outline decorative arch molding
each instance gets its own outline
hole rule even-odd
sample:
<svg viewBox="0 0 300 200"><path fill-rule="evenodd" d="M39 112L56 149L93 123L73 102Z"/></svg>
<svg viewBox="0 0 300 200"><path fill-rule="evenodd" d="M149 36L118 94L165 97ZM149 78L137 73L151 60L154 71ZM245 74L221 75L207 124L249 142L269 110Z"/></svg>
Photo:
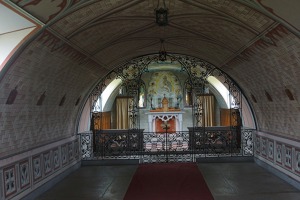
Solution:
<svg viewBox="0 0 300 200"><path fill-rule="evenodd" d="M217 67L202 59L180 54L167 54L167 58L163 63L157 53L138 57L117 66L98 82L90 94L81 116L88 124L83 125L83 121L79 122L78 133L83 134L88 134L90 147L85 146L82 152L93 152L93 155L99 158L112 158L130 155L132 159L141 155L143 162L157 162L147 153L152 152L156 157L162 155L162 162L169 159L165 151L174 154L173 160L178 162L181 158L186 161L192 161L204 155L223 156L233 155L240 156L253 156L252 132L256 129L256 125L253 114L241 89L231 77ZM174 107L167 103L165 96L161 102L162 106L157 108L150 106L149 100L146 100L149 104L142 108L139 105L140 91L139 87L142 82L149 86L154 74L168 71L179 77L181 85L187 81L191 87L192 104L186 107L182 104ZM221 96L211 90L208 94L206 88L210 77L216 79L228 91L229 108L223 109L216 100L215 95ZM121 81L110 95L108 102L114 102L115 110L101 110L93 112L95 107L103 108L107 106L95 103L102 102L101 97L104 91L111 87L115 80ZM90 126L85 131L82 126ZM155 84L162 84L162 81L156 81ZM214 115L215 111L219 112L218 116ZM120 95L119 90L126 92ZM125 126L119 126L125 123L120 121L126 121ZM244 120L245 112L248 116ZM209 105L219 104L213 107ZM175 142L178 146L172 146ZM166 73L159 76L164 77ZM216 118L219 122L215 123ZM222 116L225 116L223 121Z"/></svg>
<svg viewBox="0 0 300 200"><path fill-rule="evenodd" d="M212 64L202 59L190 56L179 54L168 54L165 62L160 61L158 53L135 58L116 67L102 79L98 83L89 96L91 100L91 110L95 110L96 102L100 98L102 93L113 80L118 79L122 80L122 86L126 88L127 92L126 95L134 97L132 102L133 106L131 112L132 120L136 121L136 127L131 127L134 129L139 127L139 110L138 106L139 98L139 86L141 82L141 76L145 73L149 72L149 65L152 63L164 63L168 62L172 64L176 64L177 70L184 72L188 75L189 79L188 78L189 83L192 87L193 97L193 103L192 107L194 120L193 124L203 124L199 119L204 113L202 107L203 102L198 97L205 94L205 85L208 84L208 78L213 77L219 80L225 87L228 91L230 95L228 95L229 109L234 121L232 124L240 124L240 118L242 114L242 101L247 101L246 97L242 94L242 91L236 82L228 75L220 69ZM253 118L254 119L251 108L246 110L250 111ZM239 114L235 116L237 110ZM104 105L99 106L103 107Z"/></svg>

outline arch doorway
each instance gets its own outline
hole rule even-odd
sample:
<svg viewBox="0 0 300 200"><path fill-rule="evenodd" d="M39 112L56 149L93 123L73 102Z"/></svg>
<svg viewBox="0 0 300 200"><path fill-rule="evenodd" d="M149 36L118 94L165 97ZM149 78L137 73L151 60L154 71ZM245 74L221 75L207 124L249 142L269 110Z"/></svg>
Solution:
<svg viewBox="0 0 300 200"><path fill-rule="evenodd" d="M85 127L89 127L89 132L81 133L81 140L87 143L83 149L83 157L96 159L115 158L138 159L142 162L193 162L200 158L237 156L242 157L253 156L252 133L256 128L254 117L247 101L238 85L224 72L206 61L189 56L170 54L163 62L158 55L150 55L137 58L115 69L99 82L91 94L82 113L81 121L79 125L79 132L83 132Z"/></svg>

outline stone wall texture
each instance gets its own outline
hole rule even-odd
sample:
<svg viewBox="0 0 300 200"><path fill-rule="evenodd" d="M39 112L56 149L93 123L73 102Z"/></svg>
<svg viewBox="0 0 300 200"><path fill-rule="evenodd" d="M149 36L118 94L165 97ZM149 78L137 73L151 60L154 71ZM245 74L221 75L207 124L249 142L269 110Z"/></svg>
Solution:
<svg viewBox="0 0 300 200"><path fill-rule="evenodd" d="M54 50L41 35L40 39L36 40L28 45L15 60L6 72L5 76L0 80L0 157L4 157L18 153L36 147L71 136L76 134L76 120L90 88L94 85L101 75L106 74L106 70L102 71L98 69L92 68L94 64L89 62L83 63L78 58L75 50L69 48ZM12 104L6 104L10 94L15 88L17 92L16 98ZM41 105L37 105L39 100L44 93L44 100ZM79 104L75 105L78 100Z"/></svg>
<svg viewBox="0 0 300 200"><path fill-rule="evenodd" d="M300 138L300 106L299 102L300 94L300 90L299 86L300 82L300 39L296 36L282 27L278 27L270 32L269 36L274 42L274 44L270 44L260 41L254 44L247 49L237 58L233 60L223 69L234 78L244 90L245 94L250 101L257 119L258 125L258 129L261 131L272 133L291 138ZM287 94L287 88L293 96L292 101ZM267 92L271 97L272 101L269 100L266 94ZM258 103L253 102L252 94Z"/></svg>

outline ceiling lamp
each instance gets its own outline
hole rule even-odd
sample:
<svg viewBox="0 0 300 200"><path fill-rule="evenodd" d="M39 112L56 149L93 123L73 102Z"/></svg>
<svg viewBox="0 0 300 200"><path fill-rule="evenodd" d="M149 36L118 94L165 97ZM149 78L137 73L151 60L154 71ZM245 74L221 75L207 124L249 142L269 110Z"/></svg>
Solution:
<svg viewBox="0 0 300 200"><path fill-rule="evenodd" d="M165 61L167 58L167 53L164 46L164 40L162 39L160 39L161 45L159 52L159 60L161 61Z"/></svg>
<svg viewBox="0 0 300 200"><path fill-rule="evenodd" d="M158 2L157 6L155 10L156 16L156 23L160 26L164 26L168 25L168 10L165 4L165 0L163 0L163 7L161 7L159 8L160 1L158 0Z"/></svg>

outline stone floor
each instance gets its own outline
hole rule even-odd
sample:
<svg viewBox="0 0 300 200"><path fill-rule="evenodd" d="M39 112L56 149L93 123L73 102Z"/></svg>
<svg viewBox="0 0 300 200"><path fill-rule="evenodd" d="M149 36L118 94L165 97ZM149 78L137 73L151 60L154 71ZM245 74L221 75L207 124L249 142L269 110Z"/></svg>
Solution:
<svg viewBox="0 0 300 200"><path fill-rule="evenodd" d="M199 163L198 165L215 199L216 200L235 200L239 199L248 200L300 200L300 191L267 171L254 163L250 163ZM118 166L86 166L81 168L67 177L51 189L39 197L38 200L63 200L67 199L78 200L87 199L91 200L95 199L104 200L121 200L124 196L133 175L138 165L120 165Z"/></svg>
<svg viewBox="0 0 300 200"><path fill-rule="evenodd" d="M295 188L271 173L267 171L253 162L251 163L210 163L198 164L199 168L203 175L213 195L215 200L300 200L300 191Z"/></svg>

